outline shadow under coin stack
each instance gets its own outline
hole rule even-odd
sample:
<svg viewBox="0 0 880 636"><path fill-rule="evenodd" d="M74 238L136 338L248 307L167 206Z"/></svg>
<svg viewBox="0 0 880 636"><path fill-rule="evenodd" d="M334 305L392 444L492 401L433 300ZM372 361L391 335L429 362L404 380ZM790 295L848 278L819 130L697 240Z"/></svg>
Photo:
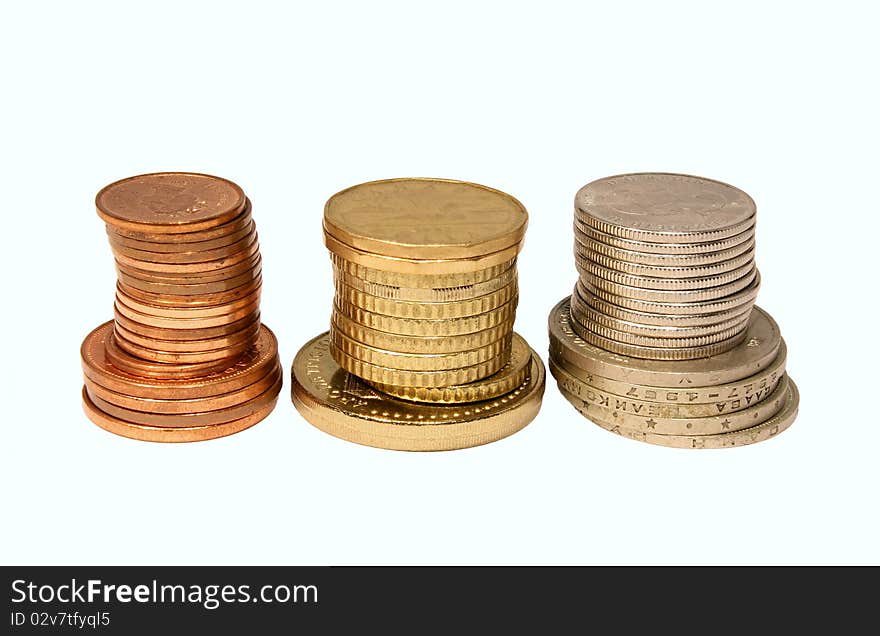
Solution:
<svg viewBox="0 0 880 636"><path fill-rule="evenodd" d="M503 438L526 426L537 414L543 393L545 376L542 361L513 329L518 296L516 262L529 218L521 203L507 194L476 184L434 179L397 179L360 184L334 195L325 205L324 236L333 264L336 291L330 330L307 343L297 355L292 368L294 404L309 422L328 433L353 442L396 450L447 450L479 445Z"/></svg>
<svg viewBox="0 0 880 636"><path fill-rule="evenodd" d="M190 173L158 173L127 178L105 187L96 197L97 210L106 227L118 274L114 318L88 334L81 348L85 384L83 398L85 412L94 423L116 434L147 441L180 442L205 440L235 433L263 420L274 407L283 380L275 336L260 322L261 258L250 202L238 186L222 178Z"/></svg>
<svg viewBox="0 0 880 636"><path fill-rule="evenodd" d="M797 388L785 372L786 345L774 320L754 304L761 281L754 262L756 205L746 193L720 182L685 175L646 173L610 177L587 184L575 197L575 259L580 278L571 297L560 302L550 314L550 368L564 396L586 417L606 429L624 436L659 445L687 448L721 448L758 442L778 434L795 420L799 399Z"/></svg>

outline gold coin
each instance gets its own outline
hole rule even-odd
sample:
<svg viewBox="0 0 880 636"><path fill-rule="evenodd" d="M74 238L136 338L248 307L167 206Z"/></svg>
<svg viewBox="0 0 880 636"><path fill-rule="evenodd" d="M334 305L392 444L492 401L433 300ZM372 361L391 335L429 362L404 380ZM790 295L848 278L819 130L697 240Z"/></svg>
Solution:
<svg viewBox="0 0 880 636"><path fill-rule="evenodd" d="M331 342L336 349L367 364L403 371L444 371L481 364L498 357L504 358L498 368L508 361L511 343L511 336L507 335L500 339L478 348L469 350L449 353L423 354L404 353L377 348L349 338L331 323L330 336Z"/></svg>
<svg viewBox="0 0 880 636"><path fill-rule="evenodd" d="M582 325L589 325L593 331L601 327L610 329L617 332L657 339L672 339L691 338L712 335L724 330L732 328L744 323L748 320L749 312L743 312L730 319L709 325L680 327L676 326L665 326L628 322L596 311L581 301L576 294L572 294L571 307L571 313L574 320ZM611 337L601 331L596 332Z"/></svg>
<svg viewBox="0 0 880 636"><path fill-rule="evenodd" d="M334 277L336 288L346 288L355 290L368 296L398 301L422 303L444 303L470 301L489 295L511 285L515 285L517 280L517 271L515 266L510 268L497 277L478 283L453 287L417 288L411 288L368 281L349 274L338 268L334 267Z"/></svg>
<svg viewBox="0 0 880 636"><path fill-rule="evenodd" d="M370 328L394 334L417 336L454 336L479 332L502 325L508 325L511 330L515 319L517 297L491 311L471 316L456 318L429 320L414 318L393 317L364 310L349 303L341 302L337 298L334 307L334 311L349 318L355 322Z"/></svg>
<svg viewBox="0 0 880 636"><path fill-rule="evenodd" d="M625 309L648 313L678 315L689 315L712 314L742 309L754 302L760 288L760 275L756 269L753 280L740 290L715 299L698 301L693 300L680 302L673 301L663 302L622 296L605 290L588 283L582 278L577 283L578 292L582 298L587 299L591 296L597 297L604 301Z"/></svg>
<svg viewBox="0 0 880 636"><path fill-rule="evenodd" d="M473 350L496 342L509 333L512 327L511 323L504 323L485 330L467 334L431 336L423 336L401 335L369 328L357 323L340 312L334 312L331 321L334 327L350 339L376 348L405 353L421 354L450 353Z"/></svg>
<svg viewBox="0 0 880 636"><path fill-rule="evenodd" d="M645 254L668 255L686 255L713 254L717 259L717 254L725 250L731 249L746 242L754 243L754 228L749 228L739 234L726 238L704 242L682 243L657 243L635 240L630 240L611 235L582 224L580 220L576 219L574 225L575 238L580 242L586 244L591 241L612 247Z"/></svg>
<svg viewBox="0 0 880 636"><path fill-rule="evenodd" d="M410 275L461 274L483 270L509 262L515 259L521 247L520 243L505 249L473 258L445 260L416 260L382 255L355 249L325 233L324 242L329 251L344 259L369 268Z"/></svg>
<svg viewBox="0 0 880 636"><path fill-rule="evenodd" d="M687 385L680 388L662 387L620 381L593 374L574 366L562 359L551 357L551 362L579 381L604 392L650 402L685 404L698 403L714 403L739 399L772 389L785 372L787 348L783 339L779 347L776 357L770 365L755 374L733 382L703 387Z"/></svg>
<svg viewBox="0 0 880 636"><path fill-rule="evenodd" d="M246 199L240 187L228 180L205 174L171 172L139 175L112 183L101 190L96 197L96 205L99 216L113 226L123 229L160 234L167 233L185 233L219 226L239 215L245 207Z"/></svg>
<svg viewBox="0 0 880 636"><path fill-rule="evenodd" d="M643 289L673 291L689 291L721 287L740 280L754 271L754 261L750 260L741 266L732 270L708 276L684 278L676 278L644 276L625 273L611 269L590 261L578 262L577 267L579 273L585 273L589 276L595 276L615 284Z"/></svg>
<svg viewBox="0 0 880 636"><path fill-rule="evenodd" d="M331 356L329 335L325 333L310 341L298 353L292 365L292 393L293 403L306 420L323 431L340 438L365 445L397 450L426 451L459 449L488 443L505 437L523 428L537 415L543 394L545 380L544 369L539 357L532 351L529 380L506 395L474 404L461 405L423 404L396 399L377 391L338 366Z"/></svg>
<svg viewBox="0 0 880 636"><path fill-rule="evenodd" d="M272 412L277 401L277 397L252 413L240 419L220 424L182 427L169 427L142 425L123 420L105 413L92 403L84 386L82 393L83 408L86 415L93 423L108 431L121 436L144 441L170 443L203 441L227 436L244 430L260 422Z"/></svg>
<svg viewBox="0 0 880 636"><path fill-rule="evenodd" d="M635 414L602 406L582 399L566 390L563 385L559 385L560 392L576 409L582 415L588 419L598 418L606 422L612 422L629 430L660 435L683 435L690 436L713 435L754 427L775 415L781 410L787 390L787 379L783 376L766 399L742 410L721 415L689 418L667 418Z"/></svg>
<svg viewBox="0 0 880 636"><path fill-rule="evenodd" d="M358 377L375 384L392 385L403 387L424 387L439 388L475 382L498 372L509 361L509 355L497 355L475 365L444 370L426 371L413 371L391 368L369 363L350 355L331 344L333 356L341 367Z"/></svg>
<svg viewBox="0 0 880 636"><path fill-rule="evenodd" d="M517 296L518 291L517 282L515 281L498 290L481 297L468 300L449 302L436 302L432 303L395 300L373 296L336 283L336 292L337 304L347 303L371 312L394 317L433 320L471 316L488 312L506 304Z"/></svg>
<svg viewBox="0 0 880 636"><path fill-rule="evenodd" d="M757 388L752 393L725 400L720 399L712 403L688 403L667 401L663 402L645 401L628 396L609 393L586 384L569 373L551 358L550 370L562 389L586 403L604 409L611 415L618 413L627 413L646 418L665 418L680 419L709 417L728 414L744 410L761 402L770 396L776 386Z"/></svg>
<svg viewBox="0 0 880 636"><path fill-rule="evenodd" d="M527 381L532 359L532 351L522 337L514 333L509 362L496 373L480 380L462 385L435 388L427 387L410 387L369 383L375 388L393 397L417 402L459 404L477 402L495 398L509 393Z"/></svg>
<svg viewBox="0 0 880 636"><path fill-rule="evenodd" d="M353 186L334 195L327 201L324 211L324 231L338 241L358 250L400 258L422 260L469 259L504 250L521 242L527 226L528 215L521 203L509 195L485 186L452 180L403 178L371 182Z"/></svg>
<svg viewBox="0 0 880 636"><path fill-rule="evenodd" d="M517 263L515 258L487 268L458 273L448 273L432 272L420 274L409 274L366 267L357 263L349 261L331 252L330 257L334 268L349 275L371 283L409 288L428 289L456 288L480 284L501 276Z"/></svg>
<svg viewBox="0 0 880 636"><path fill-rule="evenodd" d="M680 303L695 303L715 301L736 293L750 286L755 279L757 272L753 265L746 267L747 272L731 282L711 287L703 287L695 289L667 290L652 289L616 283L595 275L588 271L579 271L581 283L597 295L612 294L617 297L665 304ZM651 279L655 281L664 279Z"/></svg>
<svg viewBox="0 0 880 636"><path fill-rule="evenodd" d="M727 341L739 334L745 329L748 319L747 315L741 320L733 325L704 334L695 336L676 337L671 334L657 337L634 334L614 329L591 321L589 317L585 319L572 310L572 318L571 325L575 332L583 339L589 341L595 338L612 341L617 344L652 349L683 349L704 347Z"/></svg>
<svg viewBox="0 0 880 636"><path fill-rule="evenodd" d="M787 429L794 421L797 415L799 402L799 393L794 382L787 375L783 380L786 390L785 398L779 398L782 403L779 411L763 423L740 430L711 435L665 435L635 430L622 426L611 419L601 419L594 413L590 415L590 420L604 429L632 439L666 447L696 449L716 449L747 445L767 440Z"/></svg>
<svg viewBox="0 0 880 636"><path fill-rule="evenodd" d="M738 234L754 225L756 212L755 202L746 193L730 185L709 179L687 175L663 173L638 173L612 176L591 182L579 190L575 198L576 215L580 221L605 233L628 239L660 243L691 243L712 241Z"/></svg>
<svg viewBox="0 0 880 636"><path fill-rule="evenodd" d="M636 271L631 272L647 275L662 275L663 269L686 268L695 269L714 266L736 260L754 252L755 246L754 237L749 238L731 247L702 253L684 254L661 254L637 251L615 247L593 239L585 238L576 231L575 236L574 251L576 256L591 259L619 269L628 267L657 268L660 273L652 273Z"/></svg>
<svg viewBox="0 0 880 636"><path fill-rule="evenodd" d="M589 373L624 382L630 382L661 387L685 388L691 386L709 386L733 382L753 375L768 367L776 357L782 340L778 326L768 314L755 305L751 314L744 338L737 347L715 356L685 362L648 360L619 355L588 343L577 336L570 326L570 303L568 297L555 306L549 316L550 351L552 356Z"/></svg>

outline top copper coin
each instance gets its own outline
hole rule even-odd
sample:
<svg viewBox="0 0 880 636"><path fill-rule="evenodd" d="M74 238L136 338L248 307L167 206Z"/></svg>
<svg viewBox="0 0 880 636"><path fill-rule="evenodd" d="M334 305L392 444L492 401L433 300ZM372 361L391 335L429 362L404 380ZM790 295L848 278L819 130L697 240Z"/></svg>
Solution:
<svg viewBox="0 0 880 636"><path fill-rule="evenodd" d="M608 177L590 183L579 190L575 198L576 217L583 223L608 234L627 239L649 242L682 243L695 243L717 240L744 232L754 225L756 206L750 196L735 187L713 180L687 175L660 173L636 173Z"/></svg>
<svg viewBox="0 0 880 636"><path fill-rule="evenodd" d="M324 210L324 231L340 242L357 249L379 255L414 260L448 260L474 258L507 249L522 242L529 216L522 204L510 195L481 185L450 180L406 178L369 182L343 190L329 199Z"/></svg>
<svg viewBox="0 0 880 636"><path fill-rule="evenodd" d="M239 186L225 179L203 174L170 172L140 175L118 181L103 188L96 197L96 205L99 216L112 226L137 231L148 231L152 233L178 233L198 231L219 226L236 217L243 210L246 201L244 193Z"/></svg>

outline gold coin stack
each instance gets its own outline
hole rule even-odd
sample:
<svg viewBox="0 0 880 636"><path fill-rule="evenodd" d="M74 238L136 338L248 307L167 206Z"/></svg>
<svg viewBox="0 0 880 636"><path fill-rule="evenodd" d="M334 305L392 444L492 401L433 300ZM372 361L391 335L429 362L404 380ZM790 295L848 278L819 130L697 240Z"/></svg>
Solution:
<svg viewBox="0 0 880 636"><path fill-rule="evenodd" d="M120 435L151 441L193 441L220 437L243 429L263 419L273 408L283 380L275 336L260 322L261 256L250 202L238 186L222 178L190 173L158 173L127 178L103 188L96 197L97 214L104 220L118 275L113 321L103 324L87 336L81 349L85 382L83 397L85 412L97 425Z"/></svg>
<svg viewBox="0 0 880 636"><path fill-rule="evenodd" d="M789 426L795 418L799 399L796 387L785 372L786 347L775 321L754 303L761 282L754 260L756 207L748 194L726 184L693 176L657 173L611 176L588 184L575 195L575 261L580 277L571 296L555 307L550 316L550 368L566 398L583 414L604 428L635 439L661 445L692 448L713 448L743 445L771 437Z"/></svg>
<svg viewBox="0 0 880 636"><path fill-rule="evenodd" d="M302 414L318 428L349 441L396 450L448 450L492 442L525 427L537 413L543 392L544 368L538 356L513 329L518 297L516 261L525 233L528 213L516 199L496 190L469 183L435 179L397 179L360 184L334 195L326 204L323 223L325 243L330 252L336 286L330 331L305 344L293 364L293 401Z"/></svg>

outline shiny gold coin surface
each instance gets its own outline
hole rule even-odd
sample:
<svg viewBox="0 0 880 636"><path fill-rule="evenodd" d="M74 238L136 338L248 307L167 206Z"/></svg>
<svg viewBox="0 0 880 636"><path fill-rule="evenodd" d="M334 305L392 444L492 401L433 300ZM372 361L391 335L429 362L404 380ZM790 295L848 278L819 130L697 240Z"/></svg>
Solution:
<svg viewBox="0 0 880 636"><path fill-rule="evenodd" d="M143 441L170 443L176 443L202 441L224 437L244 430L258 423L267 417L273 411L277 398L269 402L259 409L240 419L220 424L182 427L166 427L137 424L120 419L103 412L90 400L85 386L83 392L83 408L86 415L94 424L108 431L121 436Z"/></svg>
<svg viewBox="0 0 880 636"><path fill-rule="evenodd" d="M551 356L591 373L616 380L662 387L684 388L688 386L708 386L733 382L753 375L768 367L776 357L782 341L778 326L768 314L756 306L753 310L742 342L736 347L717 355L685 362L673 361L647 360L619 355L586 342L576 335L570 324L570 301L568 297L555 306L549 315L550 349Z"/></svg>
<svg viewBox="0 0 880 636"><path fill-rule="evenodd" d="M664 435L635 430L620 425L613 420L601 419L593 413L589 416L592 422L609 431L631 439L661 446L688 449L717 449L748 445L770 439L790 427L797 415L799 403L799 393L794 382L786 376L783 380L786 390L785 398L781 398L782 404L780 411L764 422L741 430L712 435Z"/></svg>
<svg viewBox="0 0 880 636"><path fill-rule="evenodd" d="M454 273L431 272L420 274L409 274L366 267L357 263L345 259L331 252L330 257L334 269L371 283L409 288L427 289L463 287L480 284L501 276L515 266L515 258L484 269Z"/></svg>
<svg viewBox="0 0 880 636"><path fill-rule="evenodd" d="M408 178L376 181L353 186L334 195L327 201L324 212L324 230L337 240L356 249L388 256L419 260L466 259L501 251L521 242L527 226L528 215L521 203L509 195L485 186L453 180Z"/></svg>
<svg viewBox="0 0 880 636"><path fill-rule="evenodd" d="M292 367L292 398L297 410L314 426L334 436L364 445L397 450L422 451L451 450L475 446L499 440L523 428L536 416L542 399L545 381L544 367L536 353L532 352L529 380L506 395L493 399L466 405L421 404L394 398L377 391L337 365L330 353L329 335L325 333L308 342L297 354Z"/></svg>
<svg viewBox="0 0 880 636"><path fill-rule="evenodd" d="M740 233L754 224L756 209L754 201L744 192L730 185L709 179L687 175L664 173L635 173L608 177L591 182L579 190L575 198L576 214L581 221L603 232L628 239L667 243L688 243L712 241Z"/></svg>
<svg viewBox="0 0 880 636"><path fill-rule="evenodd" d="M532 359L532 351L522 337L514 332L509 362L500 371L481 380L462 385L437 388L387 385L369 383L375 388L391 396L410 401L432 403L461 404L482 401L502 396L512 391L527 381Z"/></svg>
<svg viewBox="0 0 880 636"><path fill-rule="evenodd" d="M507 325L512 329L515 318L517 297L489 312L457 318L437 319L404 318L389 316L365 310L349 303L341 302L337 298L333 310L364 326L394 334L418 336L426 336L471 334L493 328L500 325Z"/></svg>
<svg viewBox="0 0 880 636"><path fill-rule="evenodd" d="M244 209L246 199L240 187L225 179L205 174L172 172L147 174L127 178L113 183L100 190L96 198L96 205L99 216L114 227L157 233L174 233L189 232L218 226L235 217Z"/></svg>

